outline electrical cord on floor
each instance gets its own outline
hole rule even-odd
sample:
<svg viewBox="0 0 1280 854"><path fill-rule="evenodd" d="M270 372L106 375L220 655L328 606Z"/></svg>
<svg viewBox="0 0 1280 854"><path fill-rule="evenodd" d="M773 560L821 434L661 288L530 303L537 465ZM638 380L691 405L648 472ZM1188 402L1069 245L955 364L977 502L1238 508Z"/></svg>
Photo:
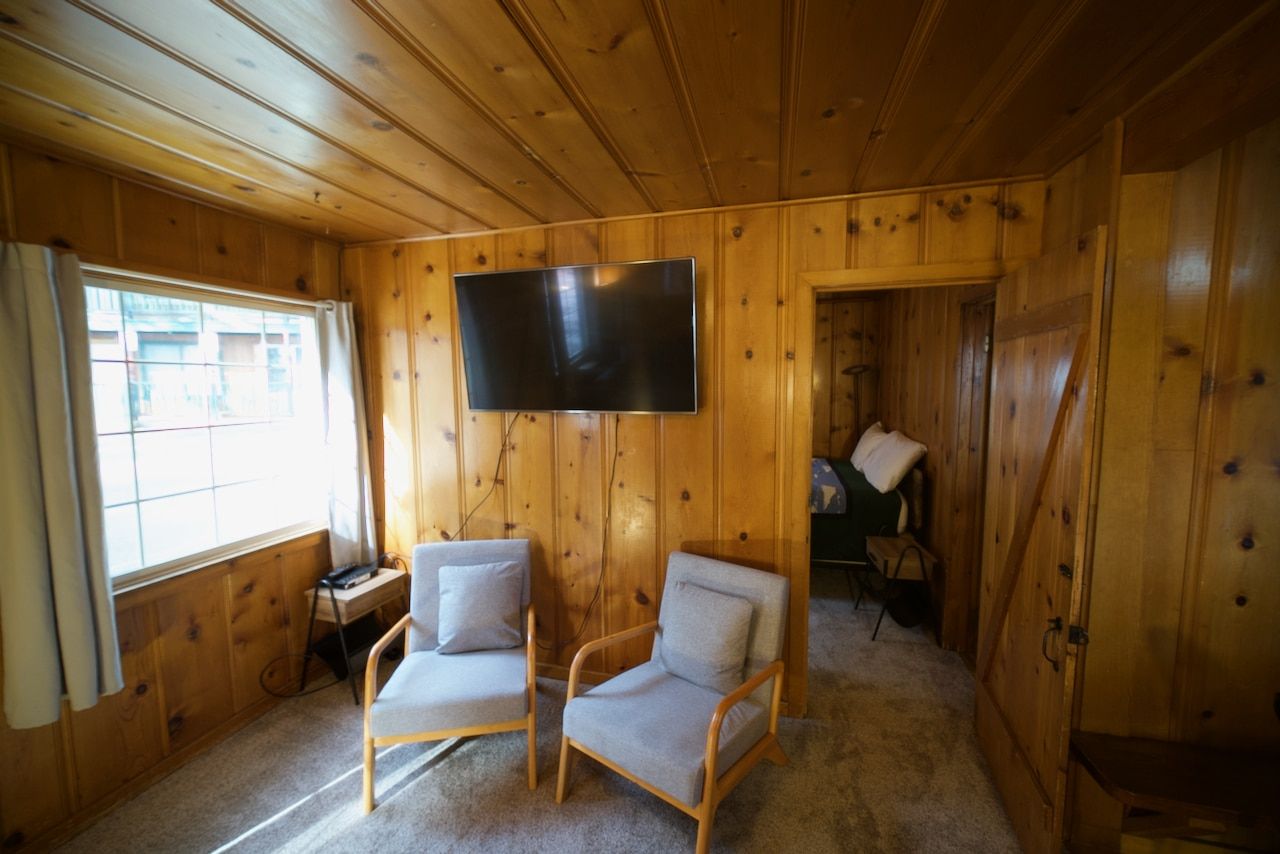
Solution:
<svg viewBox="0 0 1280 854"><path fill-rule="evenodd" d="M607 566L609 537L612 507L613 489L616 473L618 456L619 414L615 413L613 436L613 449L609 480L606 492L605 513L603 522L600 566L593 595L583 615L581 623L572 636L554 646L538 644L541 649L559 651L577 641L585 632L592 612L601 597Z"/></svg>
<svg viewBox="0 0 1280 854"><path fill-rule="evenodd" d="M275 690L266 683L266 678L269 671L279 662L291 659L302 659L304 668L309 662L309 656L305 653L288 653L270 660L260 673L258 679L260 687L268 694L279 699L290 699L308 696L338 684L346 682L346 679L340 679L334 673L334 678L330 681L323 681L302 691L283 692Z"/></svg>
<svg viewBox="0 0 1280 854"><path fill-rule="evenodd" d="M452 541L465 530L466 526L474 515L487 501L495 490L502 464L508 449L509 438L515 423L522 413L518 411L508 424L504 432L501 447L496 461L494 473L488 490L476 505L466 515L457 529L451 534L444 534L444 540Z"/></svg>

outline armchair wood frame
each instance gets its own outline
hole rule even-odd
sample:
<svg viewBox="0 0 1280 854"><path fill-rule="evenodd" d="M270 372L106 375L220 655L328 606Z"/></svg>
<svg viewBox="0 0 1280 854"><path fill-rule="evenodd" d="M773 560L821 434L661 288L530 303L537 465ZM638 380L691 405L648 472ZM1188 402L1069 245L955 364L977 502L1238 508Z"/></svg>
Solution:
<svg viewBox="0 0 1280 854"><path fill-rule="evenodd" d="M562 737L555 802L562 803L567 793L567 785L574 751L582 753L699 821L695 854L706 854L709 850L712 826L717 807L756 764L764 758L779 766L790 763L776 737L785 664L780 658L765 666L719 702L709 722L704 756L705 772L701 801L693 808L569 737ZM717 777L717 756L723 721L729 711L771 678L773 680L768 731L721 776ZM609 646L656 632L659 624L655 621L587 643L578 650L571 665L565 705L576 696L581 670L590 655Z"/></svg>
<svg viewBox="0 0 1280 854"><path fill-rule="evenodd" d="M505 722L393 736L375 737L371 735L371 708L377 694L377 665L385 651L399 633L404 633L406 654L408 647L408 631L412 619L411 614L406 614L370 649L365 676L363 723L364 729L363 800L365 815L373 811L375 805L374 794L375 748L394 744L441 740L449 738L482 735L527 729L528 747L528 786L531 791L537 787L536 730L536 622L534 605L530 603L527 608L526 661L526 685L528 701L528 713L524 717Z"/></svg>

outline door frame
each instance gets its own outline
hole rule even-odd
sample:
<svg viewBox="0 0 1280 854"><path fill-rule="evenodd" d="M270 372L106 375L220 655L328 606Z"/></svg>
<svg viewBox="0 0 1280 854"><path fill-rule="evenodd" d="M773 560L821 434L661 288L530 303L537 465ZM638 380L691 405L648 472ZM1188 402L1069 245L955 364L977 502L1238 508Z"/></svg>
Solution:
<svg viewBox="0 0 1280 854"><path fill-rule="evenodd" d="M812 376L815 347L816 302L818 294L831 293L993 284L1035 259L1008 259L798 272L793 283L791 344L791 377L787 384L790 415L788 427L790 439L785 452L788 473L783 487L786 505L784 538L791 544L790 644L799 651L801 673L788 676L801 686L799 707L789 713L802 715L807 701L807 676L809 653L808 617L810 594L810 556L808 499L810 490L813 418L812 407Z"/></svg>

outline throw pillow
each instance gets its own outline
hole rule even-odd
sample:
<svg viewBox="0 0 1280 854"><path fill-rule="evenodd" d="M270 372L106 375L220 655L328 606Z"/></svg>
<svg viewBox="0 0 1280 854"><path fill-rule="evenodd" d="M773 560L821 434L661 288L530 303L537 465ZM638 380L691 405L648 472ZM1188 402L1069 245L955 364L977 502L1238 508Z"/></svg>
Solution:
<svg viewBox="0 0 1280 854"><path fill-rule="evenodd" d="M865 430L857 444L849 460L856 470L862 471L869 456L883 441L887 435L883 429L881 422L877 421Z"/></svg>
<svg viewBox="0 0 1280 854"><path fill-rule="evenodd" d="M661 606L659 631L661 635L660 662L666 672L721 694L727 694L742 683L752 611L752 604L746 599L714 591L686 582L677 582L667 593Z"/></svg>
<svg viewBox="0 0 1280 854"><path fill-rule="evenodd" d="M909 438L898 431L893 431L872 451L864 466L863 473L869 483L882 493L887 493L896 488L903 478L921 458L925 456L927 449L925 445Z"/></svg>
<svg viewBox="0 0 1280 854"><path fill-rule="evenodd" d="M511 648L521 645L523 639L520 627L520 610L523 585L523 568L517 563L504 562L475 565L443 566L439 569L438 653L449 654L479 650Z"/></svg>

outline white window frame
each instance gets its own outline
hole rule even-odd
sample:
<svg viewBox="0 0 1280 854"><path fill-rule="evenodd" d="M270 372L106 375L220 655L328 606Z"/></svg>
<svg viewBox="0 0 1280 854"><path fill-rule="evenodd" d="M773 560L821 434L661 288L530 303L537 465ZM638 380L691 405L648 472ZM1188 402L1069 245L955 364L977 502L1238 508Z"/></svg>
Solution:
<svg viewBox="0 0 1280 854"><path fill-rule="evenodd" d="M317 302L307 300L252 292L216 285L124 270L92 264L81 264L85 287L103 286L116 290L204 302L211 302L273 312L295 314L314 319ZM119 594L204 568L310 534L328 529L328 519L316 519L297 523L248 538L115 576L109 579L113 594Z"/></svg>

